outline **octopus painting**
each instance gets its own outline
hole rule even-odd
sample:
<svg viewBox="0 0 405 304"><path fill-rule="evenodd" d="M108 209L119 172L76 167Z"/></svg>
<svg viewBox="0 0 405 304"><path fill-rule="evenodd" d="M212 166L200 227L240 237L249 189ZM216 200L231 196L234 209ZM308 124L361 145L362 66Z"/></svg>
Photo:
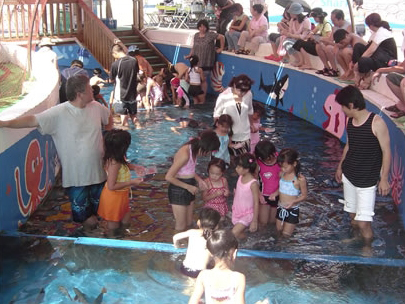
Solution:
<svg viewBox="0 0 405 304"><path fill-rule="evenodd" d="M44 198L48 190L48 185L50 187L48 161L48 142L46 142L45 154L46 162L45 160L46 168L46 178L43 187L40 189L41 181L41 177L44 167L44 160L41 154L40 145L37 139L33 139L30 143L27 150L25 161L25 166L24 170L25 180L22 181L25 186L25 190L29 197L28 201L24 202L22 192L20 173L20 168L16 167L14 171L15 175L17 198L18 204L21 214L25 217L31 214L38 206L42 198Z"/></svg>

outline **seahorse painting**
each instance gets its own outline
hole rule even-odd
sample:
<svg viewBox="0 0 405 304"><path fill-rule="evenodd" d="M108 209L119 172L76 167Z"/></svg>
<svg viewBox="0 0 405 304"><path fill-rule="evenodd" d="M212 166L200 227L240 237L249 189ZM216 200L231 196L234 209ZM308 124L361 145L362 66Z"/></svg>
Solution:
<svg viewBox="0 0 405 304"><path fill-rule="evenodd" d="M220 93L224 91L224 88L222 84L222 80L223 76L225 73L225 68L223 63L216 61L213 69L211 73L211 79L212 87L216 93L217 92Z"/></svg>
<svg viewBox="0 0 405 304"><path fill-rule="evenodd" d="M324 111L328 118L324 123L323 121L322 127L327 131L333 135L339 138L343 136L345 129L345 125L346 117L341 107L335 100L336 94L340 91L335 90L334 94L330 94L326 99L323 107Z"/></svg>

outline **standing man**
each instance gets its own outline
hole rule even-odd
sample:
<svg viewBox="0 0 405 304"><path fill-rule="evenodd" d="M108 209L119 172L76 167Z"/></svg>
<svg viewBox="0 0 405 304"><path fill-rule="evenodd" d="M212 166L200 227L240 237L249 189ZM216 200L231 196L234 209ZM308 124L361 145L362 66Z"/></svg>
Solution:
<svg viewBox="0 0 405 304"><path fill-rule="evenodd" d="M87 71L83 68L84 66L82 61L77 59L74 60L73 59L69 68L65 68L61 73L61 84L59 94L59 102L62 103L66 102L68 100L66 94L66 86L67 80L71 77L75 75L80 75L78 74L84 75L88 77L88 75Z"/></svg>
<svg viewBox="0 0 405 304"><path fill-rule="evenodd" d="M364 238L366 246L370 246L372 241L373 235L371 224L374 214L375 199L377 187L380 195L387 195L390 190L388 179L391 157L389 132L387 127L382 118L374 113L368 111L365 107L365 101L363 96L359 89L351 85L342 89L336 96L336 100L341 106L348 119L346 128L347 132L347 141L343 151L342 157L336 172L335 177L338 182L343 182L344 196L344 210L349 213L352 220L352 226L359 229L362 237Z"/></svg>
<svg viewBox="0 0 405 304"><path fill-rule="evenodd" d="M106 129L110 129L112 122L108 108L93 100L93 94L87 75L74 75L67 80L66 93L69 101L55 106L39 114L23 116L7 121L0 121L0 127L17 128L37 128L41 134L48 134L52 136L62 167L62 185L67 191L71 204L73 221L82 223L85 231L94 230L98 221L96 216L98 208L99 198L106 179L106 175L102 165L103 149L103 140L101 130L101 125L107 125Z"/></svg>
<svg viewBox="0 0 405 304"><path fill-rule="evenodd" d="M110 77L111 81L115 82L112 105L115 113L121 115L121 126L128 126L128 116L130 117L134 125L136 124L137 104L136 98L137 92L137 76L139 69L136 58L126 55L120 44L114 44L112 51L112 55L116 61L112 64Z"/></svg>

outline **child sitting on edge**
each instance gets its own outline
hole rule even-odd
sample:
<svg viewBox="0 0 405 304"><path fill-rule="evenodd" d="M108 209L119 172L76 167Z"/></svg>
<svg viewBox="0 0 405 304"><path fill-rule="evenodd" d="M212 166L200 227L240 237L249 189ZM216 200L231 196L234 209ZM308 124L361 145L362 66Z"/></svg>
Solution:
<svg viewBox="0 0 405 304"><path fill-rule="evenodd" d="M236 303L245 304L245 290L246 282L245 275L239 272L232 270L237 254L238 242L230 230L215 230L207 241L207 248L213 257L216 265L213 269L201 271L196 280L194 291L189 300L189 304L199 304L204 292L205 294L205 303Z"/></svg>
<svg viewBox="0 0 405 304"><path fill-rule="evenodd" d="M214 130L217 135L219 139L221 144L219 150L212 153L212 156L224 160L228 167L230 164L230 159L229 146L232 141L231 141L233 121L231 116L227 114L222 114L216 122L215 126L215 130Z"/></svg>
<svg viewBox="0 0 405 304"><path fill-rule="evenodd" d="M209 177L204 180L208 188L203 191L202 197L205 203L204 207L212 208L219 212L221 216L221 220L224 220L225 216L228 211L227 198L229 195L229 190L228 183L226 179L223 175L226 169L226 164L222 159L216 158L212 158L208 165L208 171Z"/></svg>
<svg viewBox="0 0 405 304"><path fill-rule="evenodd" d="M277 219L276 224L277 230L283 237L290 237L299 221L299 203L303 201L307 198L307 184L306 179L300 172L300 163L298 157L298 152L290 148L286 148L281 150L277 158L277 161L281 167L281 171L279 185L279 205L277 209Z"/></svg>
<svg viewBox="0 0 405 304"><path fill-rule="evenodd" d="M188 238L188 246L186 256L179 270L185 275L196 279L201 270L206 269L210 259L210 254L207 249L206 244L208 239L216 228L220 220L220 214L215 210L211 208L203 208L200 212L198 221L197 222L198 229L192 229L178 233L173 236L173 243L176 248L180 248L180 240Z"/></svg>
<svg viewBox="0 0 405 304"><path fill-rule="evenodd" d="M101 194L98 211L99 216L106 220L108 229L107 236L112 237L121 236L120 228L124 229L129 227L131 218L130 214L129 197L132 186L138 185L144 180L140 178L131 179L130 169L140 171L140 166L129 164L126 158L126 153L131 142L131 136L128 131L114 129L110 131L107 131L104 137L104 155L103 159L104 167L107 173L107 180Z"/></svg>
<svg viewBox="0 0 405 304"><path fill-rule="evenodd" d="M259 205L259 200L260 192L258 183L254 176L257 164L254 156L250 153L246 153L236 157L236 171L239 176L236 187L232 209L232 222L234 226L232 231L238 239L242 239L246 237L245 230L247 227L252 232L256 231L258 227Z"/></svg>
<svg viewBox="0 0 405 304"><path fill-rule="evenodd" d="M276 223L276 218L279 195L278 191L279 187L280 173L281 169L277 161L278 154L274 145L268 140L262 140L256 145L255 154L258 165L258 175L261 192L259 211L259 222L260 226L265 227L267 223L274 224Z"/></svg>
<svg viewBox="0 0 405 304"><path fill-rule="evenodd" d="M93 68L93 75L90 79L90 84L91 86L96 85L100 86L98 87L103 87L104 85L104 84L108 83L108 81L101 78L102 72L103 71L99 68L95 68L94 70Z"/></svg>

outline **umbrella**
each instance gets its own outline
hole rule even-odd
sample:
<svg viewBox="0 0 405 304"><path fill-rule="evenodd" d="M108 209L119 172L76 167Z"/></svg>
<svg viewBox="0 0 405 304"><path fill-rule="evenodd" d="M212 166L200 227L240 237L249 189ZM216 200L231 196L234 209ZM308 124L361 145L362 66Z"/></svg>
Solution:
<svg viewBox="0 0 405 304"><path fill-rule="evenodd" d="M311 7L310 6L306 1L302 0L275 0L275 3L285 8L289 6L290 4L295 3L300 3L304 9L305 12L309 12L311 11Z"/></svg>

